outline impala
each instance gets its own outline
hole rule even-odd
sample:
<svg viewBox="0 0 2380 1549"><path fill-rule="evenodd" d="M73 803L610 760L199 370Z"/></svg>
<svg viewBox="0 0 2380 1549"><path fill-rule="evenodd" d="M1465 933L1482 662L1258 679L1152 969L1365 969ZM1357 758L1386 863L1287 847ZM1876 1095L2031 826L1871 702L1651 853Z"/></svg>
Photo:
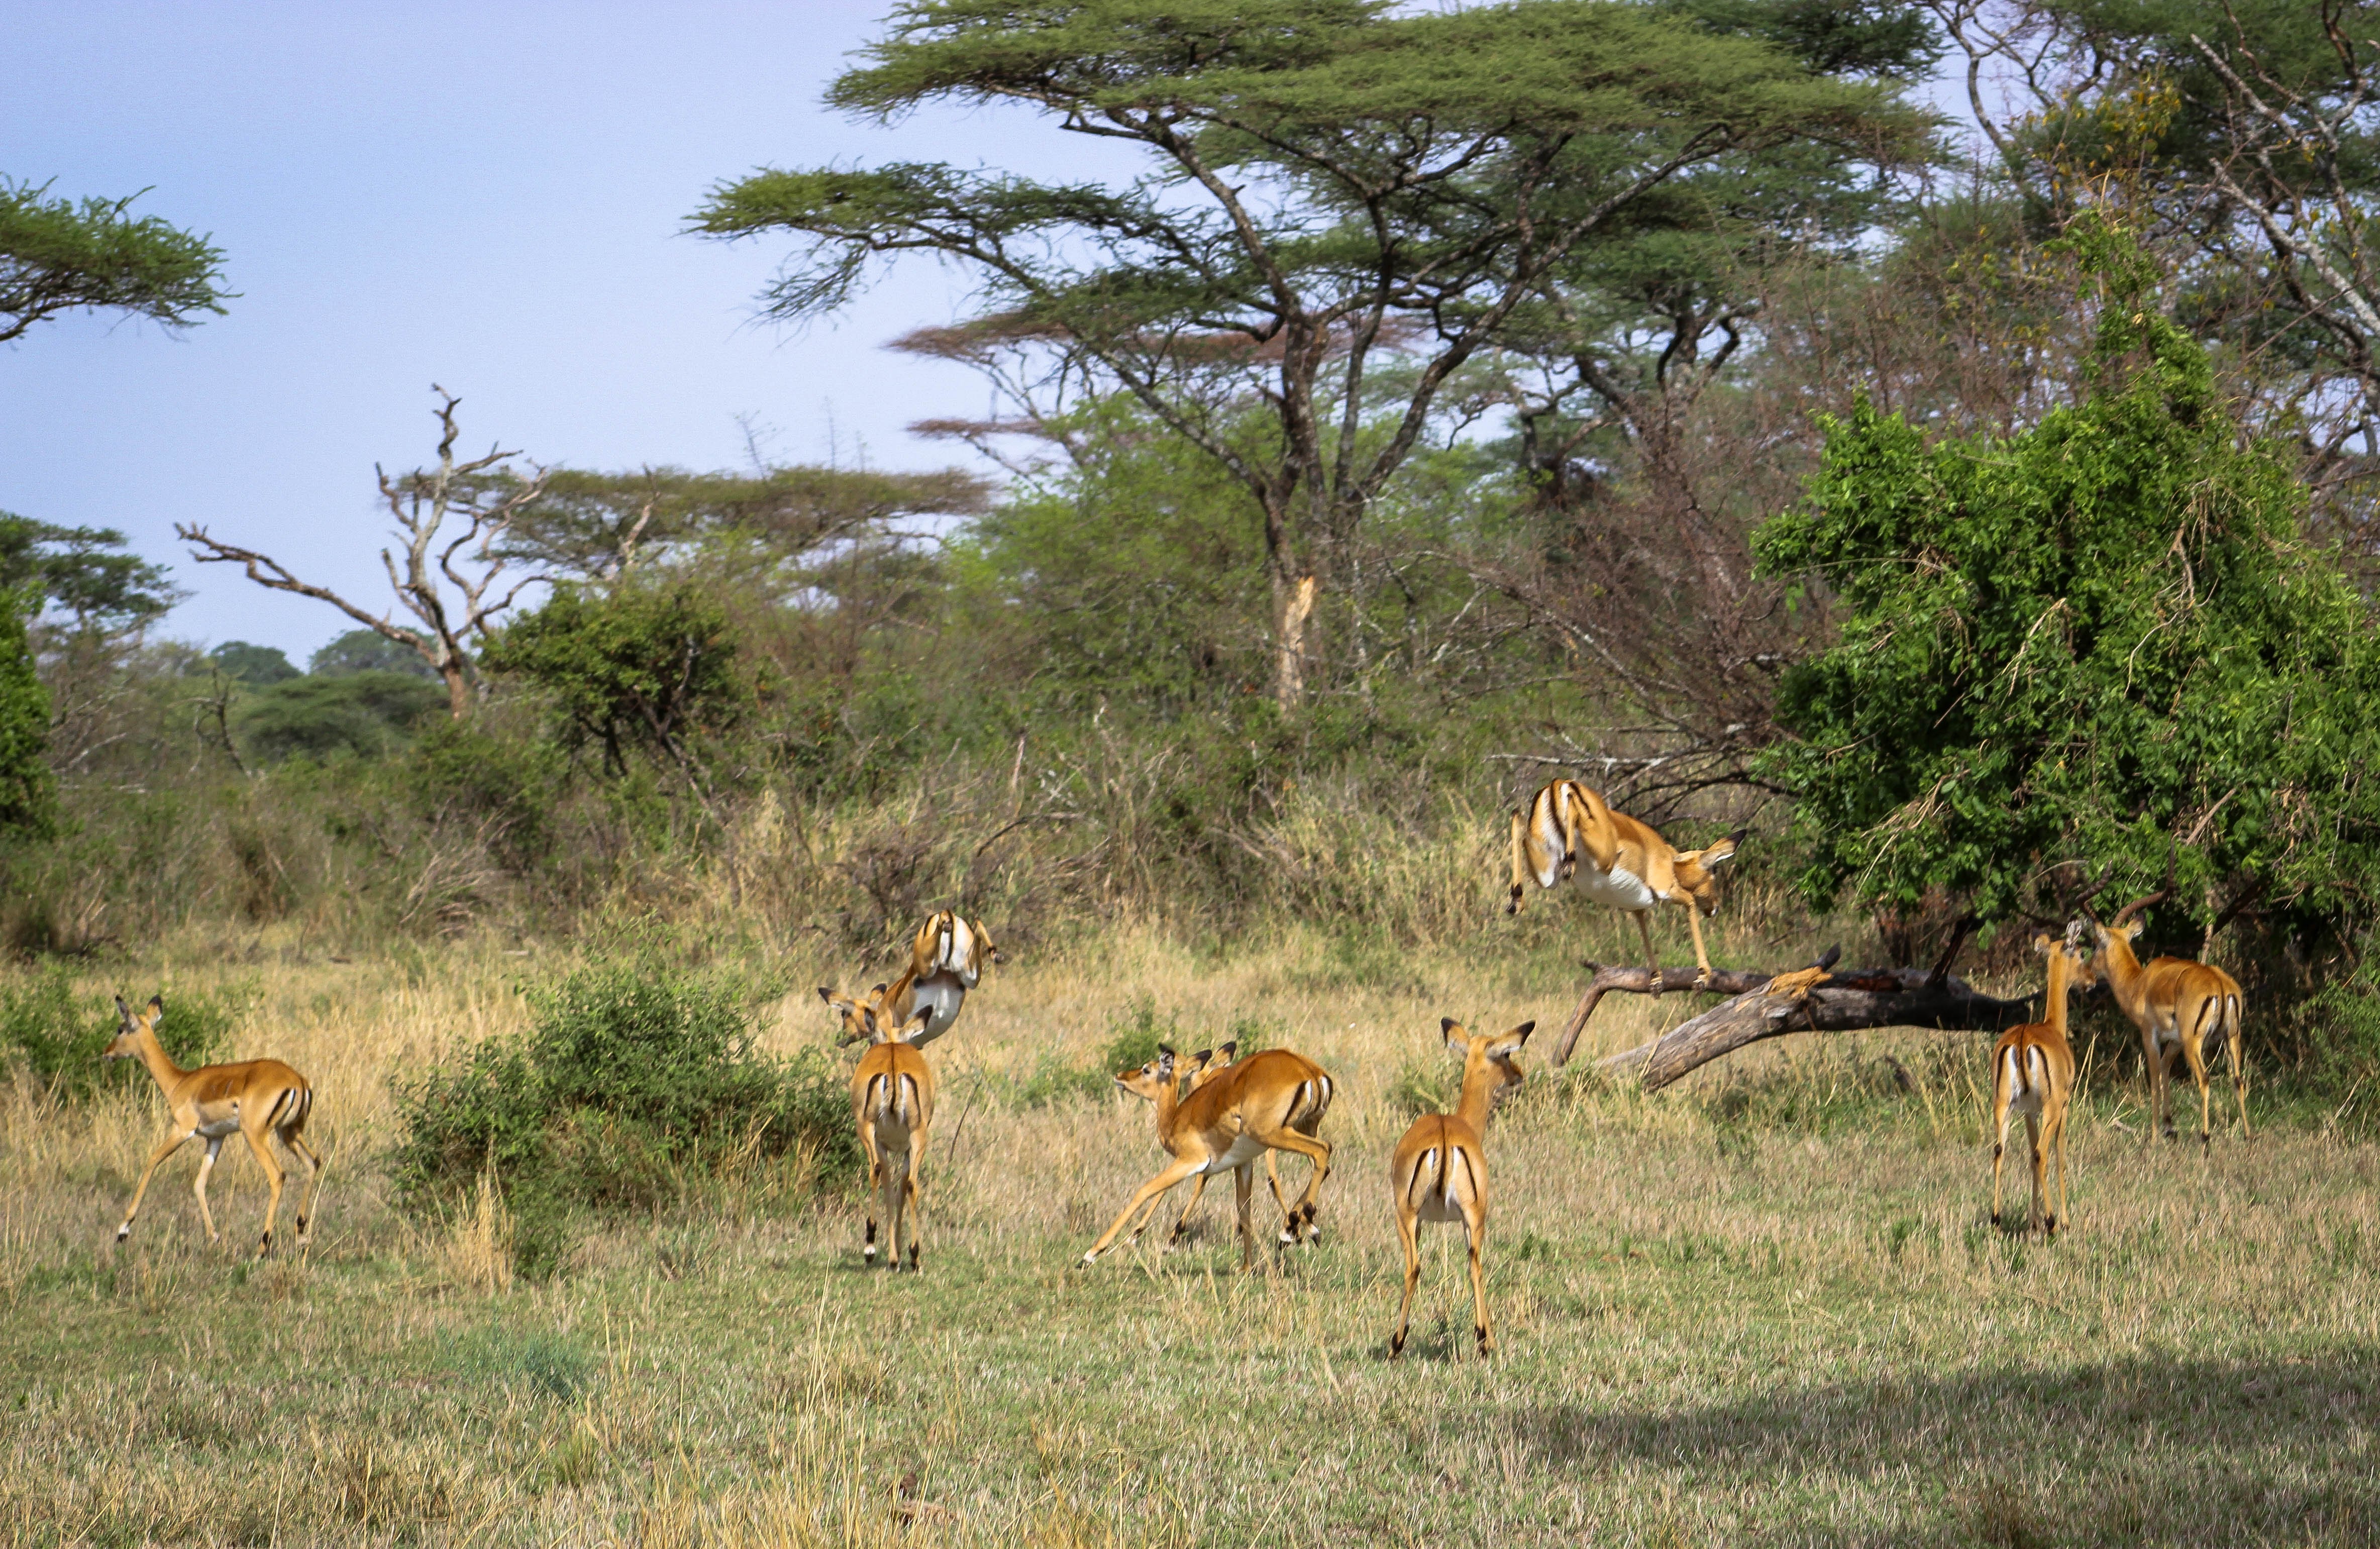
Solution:
<svg viewBox="0 0 2380 1549"><path fill-rule="evenodd" d="M1676 851L1649 826L1609 808L1599 794L1576 781L1557 780L1543 787L1527 807L1511 817L1512 876L1507 914L1517 914L1524 905L1525 884L1533 878L1542 890L1571 879L1593 900L1633 915L1640 929L1656 997L1661 992L1660 968L1650 939L1649 915L1663 902L1685 909L1699 972L1695 987L1707 987L1711 972L1701 929L1701 917L1715 914L1718 904L1716 871L1734 856L1738 841L1731 836L1698 851Z"/></svg>
<svg viewBox="0 0 2380 1549"><path fill-rule="evenodd" d="M1285 1205L1280 1241L1290 1246L1313 1234L1318 1190L1328 1175L1331 1147L1314 1133L1330 1105L1334 1083L1317 1064L1284 1049L1265 1050L1229 1065L1184 1096L1179 1091L1180 1058L1163 1047L1157 1059L1143 1069L1156 1107L1159 1140L1174 1160L1138 1190L1113 1223L1083 1255L1087 1266L1105 1252L1137 1212L1185 1179L1233 1172L1244 1270L1254 1267L1254 1230L1251 1216L1253 1168L1257 1157L1275 1150L1293 1151L1313 1160L1315 1168L1296 1205Z"/></svg>
<svg viewBox="0 0 2380 1549"><path fill-rule="evenodd" d="M225 1139L237 1131L245 1138L268 1179L271 1193L259 1254L268 1254L286 1175L267 1143L270 1135L306 1164L309 1183L297 1217L298 1244L306 1247L322 1160L301 1135L313 1100L309 1082L287 1064L268 1059L181 1070L174 1064L154 1031L164 1011L161 997L152 997L144 1012L137 1014L118 996L119 1029L101 1057L104 1059L138 1059L155 1081L169 1106L170 1129L151 1156L118 1228L116 1241L126 1240L151 1180L163 1161L192 1138L203 1138L206 1148L193 1187L209 1241L220 1240L206 1194L210 1176Z"/></svg>
<svg viewBox="0 0 2380 1549"><path fill-rule="evenodd" d="M1501 1035L1473 1036L1451 1017L1440 1021L1446 1049L1463 1058L1463 1090L1454 1114L1427 1114L1415 1120L1396 1147L1389 1168L1392 1204L1405 1259L1404 1288L1390 1347L1390 1360L1400 1359L1407 1335L1410 1309L1420 1271L1417 1223L1460 1221L1466 1231L1477 1349L1483 1358L1494 1349L1484 1289L1483 1249L1489 1199L1483 1135L1500 1091L1524 1080L1516 1057L1535 1027L1532 1021Z"/></svg>
<svg viewBox="0 0 2380 1549"><path fill-rule="evenodd" d="M2160 956L2142 965L2131 946L2142 931L2141 913L2168 896L2163 890L2130 903L2107 924L2090 921L2099 948L2095 970L2142 1035L2151 1120L2143 1130L2144 1145L2160 1120L2166 1136L2175 1135L2170 1107L2171 1070L2177 1053L2186 1059L2202 1100L2202 1152L2211 1146L2211 1103L2204 1045L2217 1032L2223 1035L2244 1138L2250 1138L2242 1048L2240 986L2224 971L2192 960Z"/></svg>
<svg viewBox="0 0 2380 1549"><path fill-rule="evenodd" d="M913 938L909 966L897 980L875 986L864 1000L840 996L820 986L819 995L843 1020L842 1044L872 1041L856 1013L862 1003L875 1006L880 1017L905 1028L921 1010L928 1016L925 1032L911 1042L919 1047L945 1033L958 1017L967 992L978 986L985 964L1004 961L979 921L968 921L946 909L926 919Z"/></svg>
<svg viewBox="0 0 2380 1549"><path fill-rule="evenodd" d="M902 1254L901 1229L905 1212L910 1217L908 1257L912 1272L921 1269L922 1204L917 1175L926 1151L934 1099L934 1079L929 1066L915 1047L929 1019L922 1010L905 1024L894 1024L868 1008L862 1013L874 1041L862 1057L852 1079L855 1122L869 1171L870 1194L863 1256L871 1265L876 1259L880 1205L889 1218L887 1266L898 1270Z"/></svg>
<svg viewBox="0 0 2380 1549"><path fill-rule="evenodd" d="M2070 938L2063 942L2045 933L2036 936L2033 947L2048 960L2045 1021L2009 1029L1998 1040L1992 1056L1993 1154L1993 1222L2001 1220L2002 1167L2011 1117L2022 1115L2031 1146L2033 1190L2028 1228L2054 1235L2068 1215L2066 1126L2077 1064L2068 1036L2068 996L2076 971L2084 964ZM2055 1147L2058 1169L2058 1210L2046 1214L2046 1148Z"/></svg>

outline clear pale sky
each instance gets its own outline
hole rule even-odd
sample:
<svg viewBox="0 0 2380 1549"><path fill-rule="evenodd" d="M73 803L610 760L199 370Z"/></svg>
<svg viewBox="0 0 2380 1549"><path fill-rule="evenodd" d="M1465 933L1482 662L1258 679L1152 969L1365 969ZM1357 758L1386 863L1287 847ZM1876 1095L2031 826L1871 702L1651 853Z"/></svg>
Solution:
<svg viewBox="0 0 2380 1549"><path fill-rule="evenodd" d="M965 448L907 437L912 419L982 412L986 392L968 371L892 355L880 345L916 324L951 321L965 300L955 275L917 260L834 323L794 333L753 321L752 298L785 250L783 244L723 245L676 235L710 185L759 165L929 158L1093 174L1087 148L1011 115L925 115L892 130L823 112L821 88L874 33L885 0L747 4L245 4L14 0L0 26L14 67L0 106L0 170L77 197L152 188L137 208L212 236L227 254L228 313L175 338L150 324L78 316L0 348L0 508L55 524L116 526L193 592L164 631L207 645L236 637L284 647L296 661L351 623L322 603L257 588L230 566L191 564L171 527L193 520L377 608L385 602L371 466L412 467L432 452L431 381L462 394L466 450L499 441L543 461L589 466L745 465L744 414L763 426L772 458L916 468L965 460Z"/></svg>

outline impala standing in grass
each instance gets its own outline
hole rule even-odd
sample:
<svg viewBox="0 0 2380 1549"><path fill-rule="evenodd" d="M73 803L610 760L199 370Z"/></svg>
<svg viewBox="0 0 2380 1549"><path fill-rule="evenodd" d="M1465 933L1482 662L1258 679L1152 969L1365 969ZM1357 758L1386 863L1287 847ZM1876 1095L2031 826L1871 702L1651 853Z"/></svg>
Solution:
<svg viewBox="0 0 2380 1549"><path fill-rule="evenodd" d="M1418 1222L1461 1222L1466 1231L1477 1349L1483 1358L1494 1349L1484 1287L1483 1250L1488 1205L1488 1173L1484 1155L1484 1133L1500 1092L1524 1079L1517 1055L1535 1027L1531 1021L1500 1035L1474 1036L1450 1017L1440 1023L1446 1048L1464 1059L1462 1094L1453 1115L1427 1114L1415 1120L1396 1147L1389 1168L1393 1208L1405 1259L1404 1288L1390 1350L1392 1361L1400 1357L1407 1336L1410 1308L1420 1272Z"/></svg>
<svg viewBox="0 0 2380 1549"><path fill-rule="evenodd" d="M267 1142L273 1136L306 1165L309 1182L297 1216L298 1244L306 1247L322 1161L302 1137L313 1099L309 1082L290 1066L270 1059L206 1066L188 1071L176 1067L163 1048L154 1029L164 1014L161 997L153 997L143 1013L135 1014L118 996L119 1029L102 1056L103 1059L138 1059L159 1086L169 1107L171 1129L151 1155L117 1231L116 1241L126 1240L152 1175L166 1158L192 1138L202 1138L207 1145L195 1180L194 1192L209 1241L220 1240L206 1196L210 1176L225 1138L241 1133L265 1173L272 1192L258 1254L268 1254L286 1175Z"/></svg>
<svg viewBox="0 0 2380 1549"><path fill-rule="evenodd" d="M912 1272L921 1269L922 1208L918 1175L927 1146L934 1100L934 1080L929 1065L914 1046L928 1023L928 1013L921 1010L905 1026L880 1017L872 1007L859 1012L874 1041L861 1058L852 1081L855 1120L861 1147L868 1164L870 1193L863 1256L872 1264L876 1257L880 1209L890 1224L885 1238L888 1266L898 1270L902 1253L901 1230L905 1214L910 1216L908 1255Z"/></svg>
<svg viewBox="0 0 2380 1549"><path fill-rule="evenodd" d="M1526 884L1533 879L1542 890L1570 879L1595 901L1633 914L1640 927L1654 995L1661 993L1660 967L1650 938L1649 915L1664 902L1685 909L1698 969L1697 988L1708 985L1711 971L1701 929L1701 917L1715 914L1718 903L1716 871L1736 854L1737 840L1729 837L1699 851L1677 852L1649 826L1609 808L1598 793L1575 781L1560 780L1544 786L1527 807L1511 816L1512 872L1508 914L1523 908Z"/></svg>
<svg viewBox="0 0 2380 1549"><path fill-rule="evenodd" d="M2224 971L2195 961L2162 956L2142 965L2132 947L2143 927L2139 914L2166 898L2162 890L2133 902L2105 925L2091 921L2099 949L2095 968L2142 1035L2150 1113L2142 1139L2145 1145L2160 1121L2168 1139L2174 1135L2170 1092L2172 1066L2177 1055L2186 1059L2202 1101L2202 1153L2211 1144L2211 1101L2205 1055L2205 1042L2219 1033L2224 1040L2244 1139L2249 1137L2241 1024L2242 993L2238 982Z"/></svg>
<svg viewBox="0 0 2380 1549"><path fill-rule="evenodd" d="M1175 1159L1144 1185L1080 1261L1087 1266L1108 1249L1135 1214L1182 1180L1228 1170L1233 1172L1244 1269L1253 1268L1255 1241L1251 1212L1254 1165L1259 1156L1272 1150L1293 1151L1311 1158L1316 1167L1297 1204L1285 1207L1286 1220L1278 1240L1290 1246L1313 1234L1318 1191L1327 1177L1332 1148L1314 1133L1332 1100L1333 1080L1313 1062L1284 1049L1265 1050L1233 1063L1184 1096L1179 1094L1179 1056L1163 1047L1156 1062L1118 1079L1129 1091L1144 1074L1157 1108L1158 1139Z"/></svg>
<svg viewBox="0 0 2380 1549"><path fill-rule="evenodd" d="M2076 973L2086 965L2071 940L2061 941L2045 933L2036 936L2033 946L2048 960L2045 1022L2010 1028L1998 1039L1992 1058L1993 1222L2000 1222L2003 1159L2011 1117L2023 1116L2031 1148L2033 1189L2028 1228L2054 1235L2068 1216L2066 1126L2077 1066L2068 1035L2068 996ZM2046 1171L2049 1149L2055 1148L2058 1172L2058 1209L2048 1213Z"/></svg>

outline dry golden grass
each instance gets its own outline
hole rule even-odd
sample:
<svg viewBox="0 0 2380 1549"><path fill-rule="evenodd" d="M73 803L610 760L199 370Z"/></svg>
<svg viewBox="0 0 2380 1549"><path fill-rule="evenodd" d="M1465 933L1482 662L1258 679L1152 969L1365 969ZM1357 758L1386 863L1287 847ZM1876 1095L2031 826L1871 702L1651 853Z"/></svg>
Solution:
<svg viewBox="0 0 2380 1549"><path fill-rule="evenodd" d="M1 1524L14 1543L795 1544L1478 1543L2370 1543L2380 1527L2380 1307L2374 1148L2305 1126L2142 1152L2136 1098L2103 1075L2076 1107L2072 1233L2049 1248L1990 1228L1980 1038L1909 1033L1762 1047L1654 1097L1581 1073L1593 1051L1625 1047L1701 1002L1608 1002L1571 1072L1534 1073L1489 1131L1494 1363L1472 1361L1460 1250L1450 1228L1429 1229L1408 1359L1383 1359L1401 1273L1384 1182L1401 1083L1445 1081L1436 1020L1558 1025L1578 986L1552 958L1400 957L1296 936L1201 955L1152 930L1119 926L1102 944L997 970L931 1056L942 1087L928 1174L925 1276L861 1273L855 1197L777 1208L729 1192L598 1234L554 1283L509 1280L501 1203L485 1195L444 1224L395 1215L374 1157L391 1140L388 1082L456 1043L523 1024L516 985L557 965L483 950L358 963L162 962L125 988L184 994L237 973L260 992L236 1052L281 1056L310 1074L334 1149L314 1253L258 1266L202 1243L188 1192L195 1154L167 1168L123 1251L107 1239L161 1118L152 1092L61 1110L18 1082L0 1107ZM1159 1161L1147 1106L1115 1095L1020 1108L1012 1095L1037 1068L1084 1063L1144 997L1195 1047L1252 1020L1341 1077L1321 1246L1240 1277L1220 1186L1181 1253L1124 1253L1084 1273L1072 1261ZM808 986L882 975L795 953L767 1038L781 1047L824 1041L828 1023ZM249 1241L264 1193L252 1163L227 1151L212 1189L227 1244ZM1795 949L1735 939L1723 961L1785 961ZM1548 938L1580 923L1567 912L1524 926Z"/></svg>

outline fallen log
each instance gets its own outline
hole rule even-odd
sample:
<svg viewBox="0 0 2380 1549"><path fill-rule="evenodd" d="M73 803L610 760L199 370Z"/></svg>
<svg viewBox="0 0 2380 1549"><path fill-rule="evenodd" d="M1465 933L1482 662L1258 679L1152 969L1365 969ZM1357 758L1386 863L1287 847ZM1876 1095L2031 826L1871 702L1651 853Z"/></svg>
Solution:
<svg viewBox="0 0 2380 1549"><path fill-rule="evenodd" d="M1566 1064L1583 1030L1602 997L1610 990L1640 994L1654 994L1651 971L1645 968L1598 964L1591 961L1585 963L1594 976L1555 1044L1553 1058L1555 1065ZM1708 988L1697 990L1694 982L1699 970L1692 966L1660 968L1660 989L1664 992L1710 993L1734 997L1762 987L1774 976L1773 972L1714 970Z"/></svg>
<svg viewBox="0 0 2380 1549"><path fill-rule="evenodd" d="M1658 1039L1599 1061L1603 1069L1619 1069L1641 1062L1643 1085L1657 1091L1708 1062L1755 1042L1797 1032L1829 1032L1906 1026L1994 1033L2033 1019L2033 998L2004 999L1979 992L1961 979L1925 969L1856 969L1836 974L1806 990L1769 992L1767 982L1678 1025Z"/></svg>

